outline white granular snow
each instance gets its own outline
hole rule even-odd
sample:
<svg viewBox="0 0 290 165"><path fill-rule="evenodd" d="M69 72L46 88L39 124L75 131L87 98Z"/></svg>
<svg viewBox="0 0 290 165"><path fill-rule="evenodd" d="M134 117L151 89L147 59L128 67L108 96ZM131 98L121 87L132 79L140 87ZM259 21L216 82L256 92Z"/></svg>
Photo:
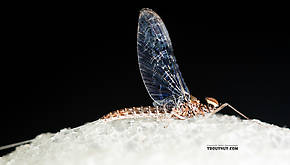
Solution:
<svg viewBox="0 0 290 165"><path fill-rule="evenodd" d="M282 128L255 120L241 120L235 116L218 115L214 115L210 117L201 117L188 120L160 120L144 118L134 119L125 119L105 122L101 120L86 124L80 127L72 129L64 129L55 134L42 134L36 137L31 144L24 145L19 147L13 152L5 156L0 158L0 165L85 165L108 164L144 165L155 164L177 165L184 164L258 164L274 164L281 165L290 163L290 129L286 128ZM238 150L208 150L207 145L237 145Z"/></svg>

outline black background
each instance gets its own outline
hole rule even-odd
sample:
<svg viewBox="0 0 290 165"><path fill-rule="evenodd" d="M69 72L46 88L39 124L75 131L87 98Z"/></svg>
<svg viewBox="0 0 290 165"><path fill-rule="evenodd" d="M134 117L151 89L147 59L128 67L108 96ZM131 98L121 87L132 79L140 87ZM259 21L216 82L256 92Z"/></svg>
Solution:
<svg viewBox="0 0 290 165"><path fill-rule="evenodd" d="M152 101L143 84L139 71L137 62L136 45L137 21L140 8L100 8L83 12L73 9L61 13L51 10L24 11L23 15L18 15L11 26L8 43L9 51L4 53L2 76L2 91L1 128L0 146L34 138L36 135L47 132L56 132L64 128L73 128L96 120L111 111L126 107L151 105ZM203 101L206 96L214 97L221 102L228 102L250 118L281 126L290 127L289 114L289 83L289 49L290 45L288 19L282 18L283 14L269 9L262 11L244 9L227 11L220 9L212 10L195 7L189 9L153 8L161 17L166 25L170 35L176 57L184 79L192 94ZM227 108L220 113L239 116Z"/></svg>

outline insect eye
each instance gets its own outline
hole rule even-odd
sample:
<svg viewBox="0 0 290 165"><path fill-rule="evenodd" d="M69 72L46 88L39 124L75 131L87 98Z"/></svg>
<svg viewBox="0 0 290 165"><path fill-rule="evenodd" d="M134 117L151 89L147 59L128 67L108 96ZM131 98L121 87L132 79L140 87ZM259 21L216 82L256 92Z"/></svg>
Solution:
<svg viewBox="0 0 290 165"><path fill-rule="evenodd" d="M211 97L206 97L205 99L207 103L215 108L219 106L219 104L217 100Z"/></svg>

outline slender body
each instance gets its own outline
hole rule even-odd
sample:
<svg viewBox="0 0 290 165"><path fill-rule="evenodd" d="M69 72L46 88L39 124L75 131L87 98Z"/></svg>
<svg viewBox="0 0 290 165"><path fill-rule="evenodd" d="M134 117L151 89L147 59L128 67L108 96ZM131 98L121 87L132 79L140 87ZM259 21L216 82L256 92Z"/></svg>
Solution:
<svg viewBox="0 0 290 165"><path fill-rule="evenodd" d="M180 107L169 108L160 106L153 107L151 106L126 108L114 111L102 117L101 119L110 120L121 119L136 118L141 117L158 118L162 119L167 118L171 118L180 119L182 120L191 118L195 116L202 115L204 116L205 114L209 113L213 114L219 111L224 108L224 107L229 106L235 111L242 116L247 119L250 119L244 115L231 106L227 103L225 103L221 106L215 107L216 105L209 102L214 101L218 102L213 98L206 98L209 104L207 105L201 104L199 100L192 99L190 102L186 103L180 105Z"/></svg>
<svg viewBox="0 0 290 165"><path fill-rule="evenodd" d="M137 107L120 109L103 116L102 119L110 120L113 119L119 119L141 117L173 118L178 119L187 119L199 115L204 115L208 113L214 114L227 106L231 107L235 111L247 119L249 119L227 103L220 105L216 99L209 97L204 98L208 104L203 104L197 99L191 95L183 79L174 55L173 54L173 50L170 38L166 28L162 20L155 12L150 9L141 9L138 22L137 39L137 49L139 69L145 86L150 96L153 100L154 107L149 106L145 107Z"/></svg>
<svg viewBox="0 0 290 165"><path fill-rule="evenodd" d="M126 108L114 111L102 117L101 119L111 120L118 119L132 118L143 117L165 118L186 119L191 118L198 115L205 115L206 113L210 113L214 112L215 109L216 111L215 104L219 105L218 104L217 101L213 98L206 98L206 100L210 103L210 101L215 102L207 105L205 105L200 103L200 101L195 98L196 97L191 96L191 100L188 102L179 105L179 107L172 107L172 108L164 106L160 106L152 107L153 106L138 107Z"/></svg>

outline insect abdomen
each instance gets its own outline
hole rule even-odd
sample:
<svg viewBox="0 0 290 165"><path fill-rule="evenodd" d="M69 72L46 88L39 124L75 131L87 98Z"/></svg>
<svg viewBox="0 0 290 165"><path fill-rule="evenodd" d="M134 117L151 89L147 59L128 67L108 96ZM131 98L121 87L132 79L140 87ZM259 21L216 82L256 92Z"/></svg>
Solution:
<svg viewBox="0 0 290 165"><path fill-rule="evenodd" d="M146 117L159 117L168 115L170 112L170 111L164 108L160 107L155 107L147 106L145 107L138 107L126 108L114 111L102 117L101 119L110 119L108 120L115 119L124 119L129 118Z"/></svg>

